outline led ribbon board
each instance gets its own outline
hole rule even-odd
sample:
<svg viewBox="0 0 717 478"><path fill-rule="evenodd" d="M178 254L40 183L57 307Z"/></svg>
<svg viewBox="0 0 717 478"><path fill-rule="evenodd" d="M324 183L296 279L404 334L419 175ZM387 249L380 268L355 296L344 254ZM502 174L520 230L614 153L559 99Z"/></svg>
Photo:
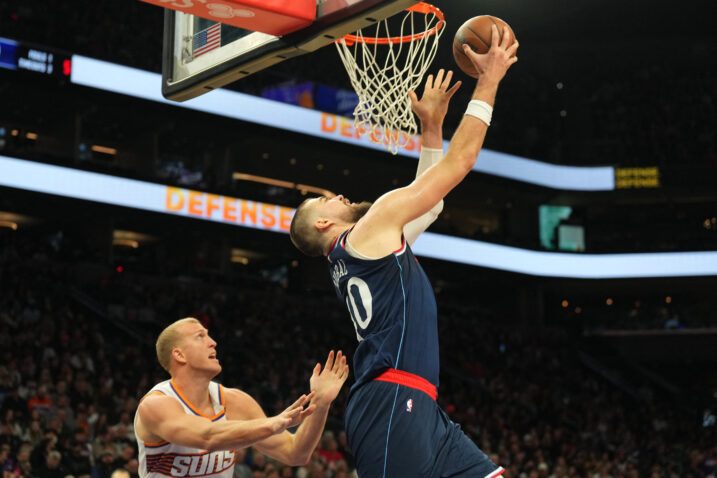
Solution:
<svg viewBox="0 0 717 478"><path fill-rule="evenodd" d="M294 209L276 205L251 201L163 185L0 156L0 185L20 189L109 204L282 233L287 234ZM717 275L717 251L626 254L570 254L528 250L426 232L421 235L411 249L420 256L513 272L538 276L591 279L706 276Z"/></svg>
<svg viewBox="0 0 717 478"><path fill-rule="evenodd" d="M177 103L164 99L161 94L161 75L80 56L73 55L71 81L76 84L86 86L213 114L322 138L379 150L384 150L383 146L374 142L370 136L359 136L351 119L236 92L220 89L182 103ZM488 150L483 150L473 169L478 172L551 188L566 190L603 191L615 189L614 167L576 167L556 165ZM418 158L420 152L417 138L412 138L405 149L398 150L400 155ZM445 140L444 149L449 144Z"/></svg>
<svg viewBox="0 0 717 478"><path fill-rule="evenodd" d="M0 156L0 186L7 186L15 188L143 210L170 214L277 232L288 233L291 220L295 212L293 208L229 197L158 184L67 168Z"/></svg>

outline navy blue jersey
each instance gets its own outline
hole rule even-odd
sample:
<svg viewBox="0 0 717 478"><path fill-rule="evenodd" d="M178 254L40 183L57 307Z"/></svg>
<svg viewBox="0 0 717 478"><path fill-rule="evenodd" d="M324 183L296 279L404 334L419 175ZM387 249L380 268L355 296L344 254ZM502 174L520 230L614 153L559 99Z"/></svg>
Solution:
<svg viewBox="0 0 717 478"><path fill-rule="evenodd" d="M439 376L439 358L436 303L434 294L428 278L404 239L402 248L383 258L372 260L365 260L353 257L346 250L345 242L351 228L339 236L328 256L330 271L338 296L347 306L356 331L359 343L354 356L353 366L356 379L352 391L376 377L389 367L423 377L438 388Z"/></svg>

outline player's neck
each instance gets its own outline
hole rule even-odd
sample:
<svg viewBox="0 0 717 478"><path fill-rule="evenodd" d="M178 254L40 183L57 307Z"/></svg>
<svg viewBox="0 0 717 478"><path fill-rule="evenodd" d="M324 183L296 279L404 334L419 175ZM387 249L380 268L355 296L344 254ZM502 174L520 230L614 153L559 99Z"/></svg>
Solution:
<svg viewBox="0 0 717 478"><path fill-rule="evenodd" d="M328 235L331 239L328 243L326 250L326 257L330 253L337 241L340 235L351 228L356 224L354 223L342 223L340 224L335 224Z"/></svg>
<svg viewBox="0 0 717 478"><path fill-rule="evenodd" d="M172 377L172 381L175 387L179 389L180 394L194 406L200 410L208 409L213 407L210 394L208 390L209 388L210 379L205 377L197 376L192 376L180 373Z"/></svg>

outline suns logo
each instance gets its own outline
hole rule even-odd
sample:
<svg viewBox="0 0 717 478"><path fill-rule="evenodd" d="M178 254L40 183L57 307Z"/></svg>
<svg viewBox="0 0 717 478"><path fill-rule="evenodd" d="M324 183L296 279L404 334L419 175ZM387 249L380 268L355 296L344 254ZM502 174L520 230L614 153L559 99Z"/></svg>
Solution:
<svg viewBox="0 0 717 478"><path fill-rule="evenodd" d="M147 469L148 473L154 472L173 477L195 477L219 474L233 466L235 461L235 455L234 451L219 451L215 452L207 452L199 454L190 454L186 455L171 453L160 454L147 457Z"/></svg>
<svg viewBox="0 0 717 478"><path fill-rule="evenodd" d="M413 401L414 400L410 399L406 402L406 409L408 413L412 412L413 405Z"/></svg>

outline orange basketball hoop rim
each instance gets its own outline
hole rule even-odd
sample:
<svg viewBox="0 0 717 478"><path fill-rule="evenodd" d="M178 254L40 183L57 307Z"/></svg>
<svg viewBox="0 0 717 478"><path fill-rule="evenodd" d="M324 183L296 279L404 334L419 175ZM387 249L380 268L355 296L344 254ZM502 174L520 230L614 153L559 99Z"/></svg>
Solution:
<svg viewBox="0 0 717 478"><path fill-rule="evenodd" d="M445 24L445 18L443 12L438 8L426 2L420 2L406 9L406 11L420 13L427 15L432 14L436 16L439 20L437 24L428 30L411 35L392 37L366 37L350 34L346 35L342 38L346 45L350 46L356 43L375 44L385 45L389 44L406 43L412 42L430 36L435 35Z"/></svg>

